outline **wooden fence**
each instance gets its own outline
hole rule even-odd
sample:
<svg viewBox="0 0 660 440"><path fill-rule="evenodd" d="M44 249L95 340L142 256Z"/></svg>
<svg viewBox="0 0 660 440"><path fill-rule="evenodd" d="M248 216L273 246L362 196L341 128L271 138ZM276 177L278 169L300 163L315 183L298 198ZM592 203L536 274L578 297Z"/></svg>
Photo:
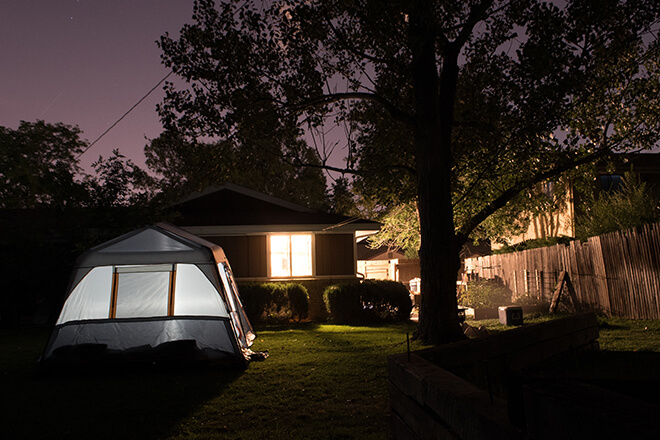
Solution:
<svg viewBox="0 0 660 440"><path fill-rule="evenodd" d="M465 260L465 272L469 278L500 279L513 293L514 299L526 295L549 303L561 272L566 270L574 287L579 304L582 308L589 309L608 315L639 319L660 319L660 222L640 228L611 233L591 238L585 243L575 240L567 246L559 245L507 254L493 255Z"/></svg>

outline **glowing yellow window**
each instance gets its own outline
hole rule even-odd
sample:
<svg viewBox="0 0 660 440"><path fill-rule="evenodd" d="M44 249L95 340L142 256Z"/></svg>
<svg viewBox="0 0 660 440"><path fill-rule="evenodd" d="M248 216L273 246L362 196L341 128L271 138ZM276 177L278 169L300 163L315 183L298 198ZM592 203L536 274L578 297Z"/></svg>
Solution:
<svg viewBox="0 0 660 440"><path fill-rule="evenodd" d="M272 277L308 276L312 275L312 235L274 235L270 237L270 252L271 274Z"/></svg>

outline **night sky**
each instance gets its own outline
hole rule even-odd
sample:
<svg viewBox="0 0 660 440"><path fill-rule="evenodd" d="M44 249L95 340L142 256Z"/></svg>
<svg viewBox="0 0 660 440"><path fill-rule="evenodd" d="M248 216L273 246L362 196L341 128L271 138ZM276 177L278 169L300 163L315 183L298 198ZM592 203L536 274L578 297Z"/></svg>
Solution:
<svg viewBox="0 0 660 440"><path fill-rule="evenodd" d="M0 125L15 129L22 120L33 122L39 119L52 123L62 122L68 125L77 125L83 132L82 137L91 143L116 121L169 72L160 62L160 51L155 42L166 32L176 36L184 23L191 22L193 0L0 0ZM140 165L144 165L143 149L147 141L158 136L163 131L154 107L165 96L161 86L156 90L81 158L81 164L89 172L89 165L101 155L108 157L115 148Z"/></svg>

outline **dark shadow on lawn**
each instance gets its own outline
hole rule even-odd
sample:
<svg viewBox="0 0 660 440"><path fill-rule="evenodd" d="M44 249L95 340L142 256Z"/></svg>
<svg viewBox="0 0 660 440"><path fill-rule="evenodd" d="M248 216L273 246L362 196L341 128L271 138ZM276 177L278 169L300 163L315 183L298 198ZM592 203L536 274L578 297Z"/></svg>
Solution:
<svg viewBox="0 0 660 440"><path fill-rule="evenodd" d="M188 366L171 365L157 368L104 368L79 371L74 374L38 374L36 365L29 364L17 369L2 372L0 383L3 394L0 405L0 413L5 421L0 426L0 437L4 440L54 438L81 439L160 439L176 433L176 427L181 420L188 417L206 401L220 395L229 384L239 378L244 370L239 368Z"/></svg>

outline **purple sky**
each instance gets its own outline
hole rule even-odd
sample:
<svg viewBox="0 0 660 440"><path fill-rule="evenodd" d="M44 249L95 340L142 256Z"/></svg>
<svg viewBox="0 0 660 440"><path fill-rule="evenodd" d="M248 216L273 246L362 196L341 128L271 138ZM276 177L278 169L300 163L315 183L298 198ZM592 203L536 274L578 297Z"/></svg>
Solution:
<svg viewBox="0 0 660 440"><path fill-rule="evenodd" d="M82 137L92 143L169 72L160 62L160 51L154 42L166 32L176 36L184 23L191 22L193 0L0 0L0 126L16 129L21 120L33 122L39 119L52 123L62 122L68 125L77 125L83 132ZM81 164L89 172L89 165L101 155L108 157L115 148L140 165L144 165L143 149L147 138L155 138L163 131L154 107L165 96L161 86L156 90L85 154L81 158Z"/></svg>

